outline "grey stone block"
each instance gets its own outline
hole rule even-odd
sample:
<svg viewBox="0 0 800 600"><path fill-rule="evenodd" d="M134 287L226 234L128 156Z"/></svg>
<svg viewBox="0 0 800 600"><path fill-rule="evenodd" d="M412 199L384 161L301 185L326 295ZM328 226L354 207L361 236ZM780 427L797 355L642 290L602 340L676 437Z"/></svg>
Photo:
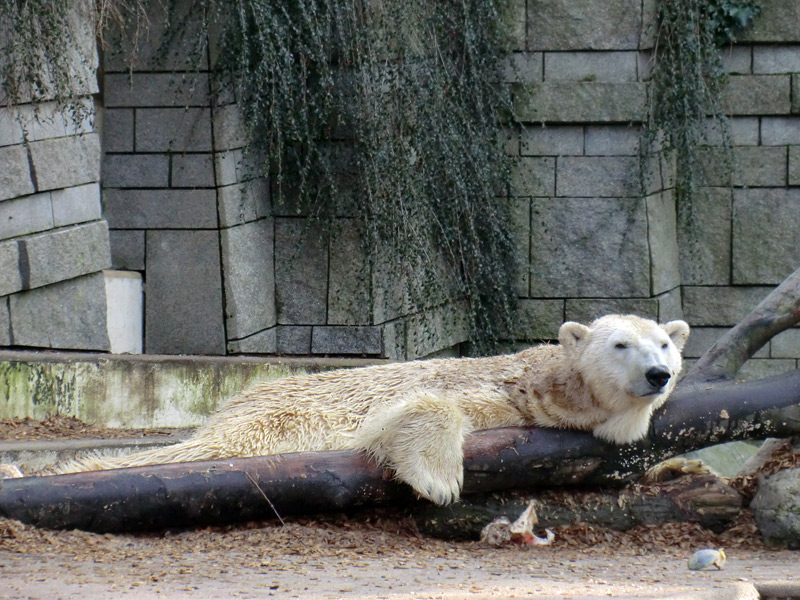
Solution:
<svg viewBox="0 0 800 600"><path fill-rule="evenodd" d="M277 327L274 327L239 340L230 340L227 345L229 354L274 354L277 352L276 333Z"/></svg>
<svg viewBox="0 0 800 600"><path fill-rule="evenodd" d="M543 78L543 53L539 52L518 52L510 55L502 62L502 81L509 83L530 83L541 82Z"/></svg>
<svg viewBox="0 0 800 600"><path fill-rule="evenodd" d="M761 3L762 13L740 37L740 41L769 42L784 43L800 41L800 4L793 0L784 2L774 0Z"/></svg>
<svg viewBox="0 0 800 600"><path fill-rule="evenodd" d="M247 142L247 134L245 122L239 104L231 104L225 106L219 107L214 110L213 118L214 130L214 148L216 151L236 149L244 147Z"/></svg>
<svg viewBox="0 0 800 600"><path fill-rule="evenodd" d="M0 200L5 200L33 193L35 189L32 181L28 157L25 147L21 145L16 145L0 148Z"/></svg>
<svg viewBox="0 0 800 600"><path fill-rule="evenodd" d="M85 222L97 220L101 218L100 186L97 182L59 190L54 190L50 193L52 205L53 217L55 227L60 227Z"/></svg>
<svg viewBox="0 0 800 600"><path fill-rule="evenodd" d="M729 327L735 325L744 317L773 289L771 286L765 287L690 286L683 286L683 306L686 319L692 326L720 326Z"/></svg>
<svg viewBox="0 0 800 600"><path fill-rule="evenodd" d="M469 325L466 316L466 305L462 302L455 302L419 313L406 320L406 356L408 360L425 357L469 340Z"/></svg>
<svg viewBox="0 0 800 600"><path fill-rule="evenodd" d="M28 289L40 287L61 281L100 271L111 266L109 237L106 221L96 221L91 223L64 228L34 235L20 239L20 270L22 274L24 288Z"/></svg>
<svg viewBox="0 0 800 600"><path fill-rule="evenodd" d="M772 115L789 114L791 107L791 94L790 77L786 75L734 75L729 77L723 91L723 101L726 112L731 115Z"/></svg>
<svg viewBox="0 0 800 600"><path fill-rule="evenodd" d="M684 319L684 315L682 305L682 297L681 288L677 288L666 293L660 295L656 298L658 302L658 322L665 323L672 320L680 319Z"/></svg>
<svg viewBox="0 0 800 600"><path fill-rule="evenodd" d="M134 109L109 109L104 110L102 137L103 151L112 153L117 152L134 152Z"/></svg>
<svg viewBox="0 0 800 600"><path fill-rule="evenodd" d="M678 230L678 244L681 255L681 269L682 285L727 285L730 281L731 260L730 256L731 234L732 196L730 188L705 188L699 202L693 204L694 218L681 219L681 226Z"/></svg>
<svg viewBox="0 0 800 600"><path fill-rule="evenodd" d="M557 339L560 326L565 320L565 305L564 300L554 300L520 299L517 306L515 339L524 339L529 341Z"/></svg>
<svg viewBox="0 0 800 600"><path fill-rule="evenodd" d="M210 102L208 73L197 72L151 73L134 73L123 74L106 74L104 78L104 103L106 107L187 107L208 106Z"/></svg>
<svg viewBox="0 0 800 600"><path fill-rule="evenodd" d="M582 155L584 151L584 132L582 126L551 126L547 127L533 125L523 129L520 136L521 150L521 155L548 156Z"/></svg>
<svg viewBox="0 0 800 600"><path fill-rule="evenodd" d="M652 286L652 295L658 295L680 286L679 253L677 238L677 222L675 200L670 191L646 197L648 222L648 238L650 251Z"/></svg>
<svg viewBox="0 0 800 600"><path fill-rule="evenodd" d="M605 123L612 122L628 123L641 121L646 101L646 88L644 83L624 83L580 82L578 83L550 83L534 84L523 87L513 83L513 108L516 116L523 122L601 122Z"/></svg>
<svg viewBox="0 0 800 600"><path fill-rule="evenodd" d="M751 189L734 191L733 214L733 240L732 247L734 284L778 284L798 267L797 249L800 238L800 188L784 189Z"/></svg>
<svg viewBox="0 0 800 600"><path fill-rule="evenodd" d="M50 193L44 193L11 200L0 201L0 239L5 239L46 230L54 227L52 205Z"/></svg>
<svg viewBox="0 0 800 600"><path fill-rule="evenodd" d="M642 31L642 3L638 0L610 0L600 3L589 0L530 0L528 4L527 19L527 32L528 48L532 50L604 50L637 49Z"/></svg>
<svg viewBox="0 0 800 600"><path fill-rule="evenodd" d="M787 152L785 147L777 146L740 146L734 148L734 161L732 165L732 172L727 171L725 160L721 150L717 148L705 147L698 153L698 159L701 163L702 175L708 185L717 186L726 186L731 184L741 186L768 187L772 186L781 187L786 185L787 169Z"/></svg>
<svg viewBox="0 0 800 600"><path fill-rule="evenodd" d="M41 191L64 188L99 181L101 160L99 138L98 134L83 134L85 135L50 139L31 143L29 146L32 168L35 178L37 190Z"/></svg>
<svg viewBox="0 0 800 600"><path fill-rule="evenodd" d="M221 227L229 227L258 219L270 215L270 198L269 183L267 179L255 179L250 181L217 188L217 194L219 218Z"/></svg>
<svg viewBox="0 0 800 600"><path fill-rule="evenodd" d="M362 326L314 326L312 332L312 339L311 348L312 354L339 355L381 355L383 351L382 342L382 333L380 327Z"/></svg>
<svg viewBox="0 0 800 600"><path fill-rule="evenodd" d="M800 329L790 329L784 331L773 337L770 343L770 356L774 358L800 358Z"/></svg>
<svg viewBox="0 0 800 600"><path fill-rule="evenodd" d="M610 82L630 82L637 81L637 63L638 53L634 51L627 52L545 52L544 57L544 81L587 81Z"/></svg>
<svg viewBox="0 0 800 600"><path fill-rule="evenodd" d="M298 325L322 324L326 322L328 286L328 237L319 225L310 223L309 219L293 219L277 218L275 222L276 303L279 324Z"/></svg>
<svg viewBox="0 0 800 600"><path fill-rule="evenodd" d="M75 97L76 108L83 112L79 114L69 113L64 113L61 106L54 101L38 102L34 104L18 105L19 120L27 141L31 142L55 138L88 134L94 132L94 103L91 97L81 98Z"/></svg>
<svg viewBox="0 0 800 600"><path fill-rule="evenodd" d="M102 163L102 179L104 188L164 188L169 187L170 166L169 164L170 158L168 154L105 154Z"/></svg>
<svg viewBox="0 0 800 600"><path fill-rule="evenodd" d="M526 0L511 0L507 2L501 3L497 6L499 13L499 30L505 32L507 43L506 47L508 52L525 50L526 46Z"/></svg>
<svg viewBox="0 0 800 600"><path fill-rule="evenodd" d="M761 120L761 144L766 145L796 145L800 144L800 117L763 117Z"/></svg>
<svg viewBox="0 0 800 600"><path fill-rule="evenodd" d="M511 178L511 195L516 196L550 196L555 194L555 159L543 157L521 157L514 167Z"/></svg>
<svg viewBox="0 0 800 600"><path fill-rule="evenodd" d="M163 228L208 229L217 228L216 194L214 190L199 189L195 190L130 190L106 189L103 195L104 215L113 229L142 229Z"/></svg>
<svg viewBox="0 0 800 600"><path fill-rule="evenodd" d="M759 74L771 74L794 73L800 72L800 46L794 45L779 45L775 46L753 46L753 72Z"/></svg>
<svg viewBox="0 0 800 600"><path fill-rule="evenodd" d="M151 230L146 233L147 286L145 308L145 352L152 354L225 354L222 295L222 285L219 252L219 236L217 231L167 231Z"/></svg>
<svg viewBox="0 0 800 600"><path fill-rule="evenodd" d="M311 353L312 326L277 326L277 351L279 354L300 355L307 355Z"/></svg>
<svg viewBox="0 0 800 600"><path fill-rule="evenodd" d="M208 153L203 154L175 154L171 155L172 164L171 175L171 186L178 188L182 187L193 188L215 187L215 183L213 159L212 154Z"/></svg>
<svg viewBox="0 0 800 600"><path fill-rule="evenodd" d="M16 241L0 242L0 296L5 296L22 289L23 285L19 261L19 249ZM2 334L2 321L0 318L0 334ZM2 303L5 304L5 299Z"/></svg>
<svg viewBox="0 0 800 600"><path fill-rule="evenodd" d="M221 230L221 248L225 290L226 334L231 338L243 338L275 325L276 321L275 298L275 270L273 252L274 245L273 224L271 218Z"/></svg>
<svg viewBox="0 0 800 600"><path fill-rule="evenodd" d="M736 117L728 120L728 125L727 132L731 144L735 146L750 145L758 145L760 142L760 119L757 117ZM703 143L714 146L722 145L725 141L724 133L725 129L715 120L709 119L705 125L703 136Z"/></svg>
<svg viewBox="0 0 800 600"><path fill-rule="evenodd" d="M788 185L793 186L800 186L800 146L793 146L788 149Z"/></svg>
<svg viewBox="0 0 800 600"><path fill-rule="evenodd" d="M370 294L370 267L366 249L364 245L366 232L363 221L352 219L336 221L331 227L329 275L330 281L328 295L328 325L369 325L372 310Z"/></svg>
<svg viewBox="0 0 800 600"><path fill-rule="evenodd" d="M618 125L598 126L591 125L586 127L585 136L585 155L600 156L616 156L623 155L638 156L638 152L641 129L635 126Z"/></svg>
<svg viewBox="0 0 800 600"><path fill-rule="evenodd" d="M154 108L150 109L137 109L135 120L135 148L137 152L207 152L212 151L211 114L209 109L197 108Z"/></svg>
<svg viewBox="0 0 800 600"><path fill-rule="evenodd" d="M800 549L800 468L787 468L765 478L760 484L751 505L760 532L765 542L770 546L787 548L793 550Z"/></svg>
<svg viewBox="0 0 800 600"><path fill-rule="evenodd" d="M724 71L729 74L748 74L752 72L752 46L731 46L722 50L720 55Z"/></svg>
<svg viewBox="0 0 800 600"><path fill-rule="evenodd" d="M141 230L113 230L109 231L110 241L112 265L113 269L142 271L145 270L145 232Z"/></svg>
<svg viewBox="0 0 800 600"><path fill-rule="evenodd" d="M658 319L658 301L654 299L634 298L608 298L604 299L567 299L566 304L566 313L565 320L587 324L600 317L610 314L633 314L654 320Z"/></svg>
<svg viewBox="0 0 800 600"><path fill-rule="evenodd" d="M645 202L638 199L603 199L537 198L532 201L531 236L531 296L544 298L563 297L618 297L623 296L646 297L650 296L650 264L647 243L647 219Z"/></svg>
<svg viewBox="0 0 800 600"><path fill-rule="evenodd" d="M7 297L2 297L0 300L0 346L11 346L11 323Z"/></svg>
<svg viewBox="0 0 800 600"><path fill-rule="evenodd" d="M797 361L793 359L750 359L742 366L736 375L737 379L744 380L757 380L789 373L797 370Z"/></svg>
<svg viewBox="0 0 800 600"><path fill-rule="evenodd" d="M24 140L23 132L18 117L18 108L5 106L0 106L0 147L22 144Z"/></svg>
<svg viewBox="0 0 800 600"><path fill-rule="evenodd" d="M691 358L699 358L709 350L729 329L726 327L692 327L691 333L683 352L684 357ZM770 345L769 343L755 353L754 358L768 358L770 355Z"/></svg>
<svg viewBox="0 0 800 600"><path fill-rule="evenodd" d="M517 199L511 198L511 216L510 231L515 249L515 256L519 257L519 266L515 281L515 289L519 297L527 297L529 293L529 269L528 265L530 258L530 202L529 198Z"/></svg>
<svg viewBox="0 0 800 600"><path fill-rule="evenodd" d="M800 114L800 93L793 93L791 101L791 114ZM800 74L793 74L791 77L791 88L794 90L800 90Z"/></svg>
<svg viewBox="0 0 800 600"><path fill-rule="evenodd" d="M633 197L639 195L638 165L638 159L631 157L560 157L557 162L556 195L572 197Z"/></svg>
<svg viewBox="0 0 800 600"><path fill-rule="evenodd" d="M61 349L106 351L110 348L107 331L105 282L102 273L96 273L75 279L72 279L37 289L18 293L9 297L9 308L11 319L11 344L21 346L56 348Z"/></svg>

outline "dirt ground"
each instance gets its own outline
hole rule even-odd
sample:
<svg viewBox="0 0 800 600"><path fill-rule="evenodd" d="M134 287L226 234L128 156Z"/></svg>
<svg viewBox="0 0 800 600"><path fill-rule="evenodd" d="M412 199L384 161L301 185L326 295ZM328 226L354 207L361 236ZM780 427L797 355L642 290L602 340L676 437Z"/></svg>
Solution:
<svg viewBox="0 0 800 600"><path fill-rule="evenodd" d="M720 536L688 523L639 528L623 533L578 524L557 528L553 546L489 548L478 542L450 542L420 536L412 520L400 511L374 510L354 515L291 519L283 524L277 521L141 535L103 535L77 531L47 531L0 518L0 598L18 599L155 598L195 598L410 599L595 598L625 598L709 597L734 598L736 586L774 581L800 582L800 553L764 548L751 517L745 513L738 524ZM99 431L73 421L0 422L0 439L21 439L123 435L117 431ZM725 546L729 562L723 571L689 572L685 562L695 549Z"/></svg>

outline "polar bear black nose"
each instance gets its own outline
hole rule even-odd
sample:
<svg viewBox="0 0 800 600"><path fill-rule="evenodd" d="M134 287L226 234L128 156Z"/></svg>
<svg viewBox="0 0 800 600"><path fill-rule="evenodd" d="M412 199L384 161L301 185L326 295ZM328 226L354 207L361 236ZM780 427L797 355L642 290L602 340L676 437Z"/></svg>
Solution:
<svg viewBox="0 0 800 600"><path fill-rule="evenodd" d="M648 382L655 388L661 388L665 386L671 377L669 370L666 367L656 366L647 371L645 375Z"/></svg>

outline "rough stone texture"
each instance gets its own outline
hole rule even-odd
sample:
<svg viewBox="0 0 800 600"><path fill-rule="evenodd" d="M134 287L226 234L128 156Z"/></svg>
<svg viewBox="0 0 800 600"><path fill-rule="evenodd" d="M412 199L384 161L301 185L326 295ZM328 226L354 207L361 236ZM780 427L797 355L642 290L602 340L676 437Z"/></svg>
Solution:
<svg viewBox="0 0 800 600"><path fill-rule="evenodd" d="M9 308L11 319L11 341L13 345L78 350L109 350L109 343L106 325L106 302L104 277L101 272L9 296Z"/></svg>
<svg viewBox="0 0 800 600"><path fill-rule="evenodd" d="M109 188L168 188L170 172L169 156L165 154L106 154L103 160L102 169L103 185Z"/></svg>
<svg viewBox="0 0 800 600"><path fill-rule="evenodd" d="M171 156L172 164L170 186L179 188L183 187L194 188L214 187L215 183L213 162L213 158L211 154L205 153L203 154L179 154Z"/></svg>
<svg viewBox="0 0 800 600"><path fill-rule="evenodd" d="M539 52L518 52L510 55L503 64L502 73L502 81L509 83L528 83L541 82L543 78L543 53Z"/></svg>
<svg viewBox="0 0 800 600"><path fill-rule="evenodd" d="M96 272L111 267L108 230L105 220L90 223L46 232L20 239L20 269L23 275L23 284L26 289L34 288Z"/></svg>
<svg viewBox="0 0 800 600"><path fill-rule="evenodd" d="M787 169L787 152L785 147L775 146L739 146L734 148L734 162L730 174L726 169L726 162L720 149L707 147L702 149L698 156L706 184L713 186L725 186L729 185L765 187L772 186L781 187L786 185Z"/></svg>
<svg viewBox="0 0 800 600"><path fill-rule="evenodd" d="M770 356L776 358L800 358L800 329L790 329L780 333L771 340L770 345Z"/></svg>
<svg viewBox="0 0 800 600"><path fill-rule="evenodd" d="M684 221L678 231L678 244L681 254L681 283L685 285L725 285L729 283L731 264L731 230L732 196L731 190L727 188L706 188L703 200L694 204L695 219Z"/></svg>
<svg viewBox="0 0 800 600"><path fill-rule="evenodd" d="M737 374L737 378L744 380L757 380L789 373L797 369L797 361L793 359L780 359L773 358L769 359L751 359L744 364Z"/></svg>
<svg viewBox="0 0 800 600"><path fill-rule="evenodd" d="M44 193L17 199L0 202L0 239L7 239L12 237L24 235L49 229L53 227L53 215L51 197L50 193Z"/></svg>
<svg viewBox="0 0 800 600"><path fill-rule="evenodd" d="M726 327L693 327L685 348L684 347L683 355L688 358L698 358L711 348L714 343L723 335L730 330ZM754 354L754 358L768 358L770 355L770 344L768 343Z"/></svg>
<svg viewBox="0 0 800 600"><path fill-rule="evenodd" d="M112 267L116 269L141 271L145 269L145 232L142 230L113 230L109 232L110 234L110 240L112 263Z"/></svg>
<svg viewBox="0 0 800 600"><path fill-rule="evenodd" d="M680 254L677 241L677 227L675 201L670 191L650 196L646 199L648 222L648 238L650 250L650 254L652 285L652 295L658 295L680 285L679 258Z"/></svg>
<svg viewBox="0 0 800 600"><path fill-rule="evenodd" d="M272 354L279 353L276 341L276 327L272 328L240 340L230 340L227 345L228 352L231 354Z"/></svg>
<svg viewBox="0 0 800 600"><path fill-rule="evenodd" d="M793 93L791 101L791 114L800 114L800 93ZM794 90L800 90L800 74L793 74L791 77L791 88Z"/></svg>
<svg viewBox="0 0 800 600"><path fill-rule="evenodd" d="M207 106L210 101L208 73L133 73L122 74L106 74L104 84L104 103L106 107L142 107L165 106L185 107L194 106Z"/></svg>
<svg viewBox="0 0 800 600"><path fill-rule="evenodd" d="M658 320L662 323L677 319L686 319L682 307L682 293L681 288L676 288L666 293L660 295L656 297L658 304Z"/></svg>
<svg viewBox="0 0 800 600"><path fill-rule="evenodd" d="M0 242L0 275L0 296L5 296L11 293L21 290L23 284L19 266L19 250L17 241ZM0 318L0 333L2 333L3 324Z"/></svg>
<svg viewBox="0 0 800 600"><path fill-rule="evenodd" d="M796 248L800 235L800 189L785 189L751 189L734 191L733 216L733 237L732 252L734 284L778 284L798 267L798 256L796 252L775 251L784 248Z"/></svg>
<svg viewBox="0 0 800 600"><path fill-rule="evenodd" d="M225 303L227 334L230 339L243 338L275 325L276 321L275 302L275 287L273 249L274 245L272 220L265 219L243 225L221 230L222 261L225 289Z"/></svg>
<svg viewBox="0 0 800 600"><path fill-rule="evenodd" d="M785 547L795 550L800 549L800 469L786 469L769 477L761 484L751 504L754 515L763 539L768 545Z"/></svg>
<svg viewBox="0 0 800 600"><path fill-rule="evenodd" d="M764 145L787 145L791 144L795 145L800 144L800 117L765 117L761 119L761 143Z"/></svg>
<svg viewBox="0 0 800 600"><path fill-rule="evenodd" d="M105 189L103 197L104 213L111 229L199 228L217 228L216 194L214 190L131 190Z"/></svg>
<svg viewBox="0 0 800 600"><path fill-rule="evenodd" d="M315 326L312 331L311 346L311 354L354 355L381 355L383 350L381 328L368 326Z"/></svg>
<svg viewBox="0 0 800 600"><path fill-rule="evenodd" d="M225 347L218 231L189 231L149 230L146 235L147 295L145 310L145 352L153 354L224 354Z"/></svg>
<svg viewBox="0 0 800 600"><path fill-rule="evenodd" d="M210 109L202 108L150 108L136 110L136 116L135 145L137 152L207 152L212 150L212 143Z"/></svg>
<svg viewBox="0 0 800 600"><path fill-rule="evenodd" d="M521 155L549 156L568 155L582 155L584 151L584 134L582 126L551 126L547 127L534 125L526 127L522 130L520 138L521 150Z"/></svg>
<svg viewBox="0 0 800 600"><path fill-rule="evenodd" d="M639 139L641 132L639 127L621 125L599 126L586 126L585 137L585 155L601 155L605 156L622 155L638 156Z"/></svg>
<svg viewBox="0 0 800 600"><path fill-rule="evenodd" d="M786 46L779 45L775 46L753 46L753 72L759 74L772 74L795 73L800 72L800 47L796 46Z"/></svg>
<svg viewBox="0 0 800 600"><path fill-rule="evenodd" d="M463 303L457 302L434 308L408 318L405 325L406 341L405 355L407 359L421 358L463 342L467 341L469 328L466 316L466 308Z"/></svg>
<svg viewBox="0 0 800 600"><path fill-rule="evenodd" d="M528 4L527 21L527 43L529 50L604 50L637 49L642 31L642 3L638 0L610 0L600 3L589 0L530 0Z"/></svg>
<svg viewBox="0 0 800 600"><path fill-rule="evenodd" d="M103 138L103 150L108 153L119 152L134 152L134 110L130 109L109 109L104 110L104 125L102 134Z"/></svg>
<svg viewBox="0 0 800 600"><path fill-rule="evenodd" d="M18 109L0 106L0 147L22 144L24 140L23 132L21 126L17 117L18 113Z"/></svg>
<svg viewBox="0 0 800 600"><path fill-rule="evenodd" d="M524 87L514 85L514 113L523 121L538 122L635 122L641 120L646 100L646 89L644 83L623 83L582 82L578 83L547 83L532 85Z"/></svg>
<svg viewBox="0 0 800 600"><path fill-rule="evenodd" d="M239 106L235 104L223 106L215 109L213 116L214 136L214 146L216 150L227 150L245 147L247 139L245 123Z"/></svg>
<svg viewBox="0 0 800 600"><path fill-rule="evenodd" d="M532 201L531 240L533 262L531 272L531 295L535 297L579 297L650 296L649 255L647 245L647 222L645 202L635 199L603 199L537 198Z"/></svg>
<svg viewBox="0 0 800 600"><path fill-rule="evenodd" d="M276 301L278 320L279 324L322 324L326 322L328 283L327 276L328 254L328 245L326 237L319 226L310 224L307 219L288 219L280 218L275 220L276 284Z"/></svg>
<svg viewBox="0 0 800 600"><path fill-rule="evenodd" d="M11 325L8 304L8 298L2 297L0 300L0 346L11 346Z"/></svg>
<svg viewBox="0 0 800 600"><path fill-rule="evenodd" d="M639 192L638 171L638 161L631 157L567 157L558 158L556 172L556 195L572 197L615 197L638 196Z"/></svg>
<svg viewBox="0 0 800 600"><path fill-rule="evenodd" d="M35 192L31 177L27 151L22 145L0 148L0 201Z"/></svg>
<svg viewBox="0 0 800 600"><path fill-rule="evenodd" d="M521 157L512 172L511 190L512 196L550 196L555 194L555 159L546 157Z"/></svg>
<svg viewBox="0 0 800 600"><path fill-rule="evenodd" d="M719 326L730 327L736 324L752 310L774 288L768 287L683 286L683 307L686 319L692 326Z"/></svg>
<svg viewBox="0 0 800 600"><path fill-rule="evenodd" d="M527 266L530 260L530 200L526 198L512 198L510 210L511 216L510 233L514 242L515 256L520 257L515 280L515 288L519 297L525 297L529 295L529 270Z"/></svg>
<svg viewBox="0 0 800 600"><path fill-rule="evenodd" d="M552 300L520 299L517 308L517 323L516 338L532 341L537 340L548 340L557 339L560 326L564 321L564 300Z"/></svg>
<svg viewBox="0 0 800 600"><path fill-rule="evenodd" d="M217 188L217 195L220 226L228 227L262 218L270 215L269 184L266 179L257 179L242 183L238 183Z"/></svg>
<svg viewBox="0 0 800 600"><path fill-rule="evenodd" d="M637 81L637 52L545 52L544 57L544 81L587 81L610 82L628 82Z"/></svg>
<svg viewBox="0 0 800 600"><path fill-rule="evenodd" d="M312 326L277 326L277 351L279 354L300 355L311 354Z"/></svg>
<svg viewBox="0 0 800 600"><path fill-rule="evenodd" d="M658 319L658 301L653 299L618 298L620 299L567 299L565 310L565 320L587 324L595 319L607 314L636 314L645 318Z"/></svg>
<svg viewBox="0 0 800 600"><path fill-rule="evenodd" d="M762 14L753 22L753 26L746 31L740 38L741 41L768 42L800 42L800 4L795 0L784 1L780 0L761 1Z"/></svg>
<svg viewBox="0 0 800 600"><path fill-rule="evenodd" d="M62 190L53 190L50 194L52 207L54 226L59 227L101 219L100 187L96 182L85 185L67 188Z"/></svg>
<svg viewBox="0 0 800 600"><path fill-rule="evenodd" d="M788 149L788 184L791 186L800 186L800 146L793 146Z"/></svg>
<svg viewBox="0 0 800 600"><path fill-rule="evenodd" d="M101 159L99 139L98 134L84 134L86 135L51 139L30 143L29 148L32 167L35 178L37 190L44 191L74 186L99 181Z"/></svg>
<svg viewBox="0 0 800 600"><path fill-rule="evenodd" d="M369 262L363 243L365 234L362 222L348 219L333 223L330 250L328 304L328 325L370 325L371 304L369 280L370 276Z"/></svg>
<svg viewBox="0 0 800 600"><path fill-rule="evenodd" d="M752 48L748 46L732 46L724 49L721 55L722 65L725 72L729 74L749 74L752 70Z"/></svg>
<svg viewBox="0 0 800 600"><path fill-rule="evenodd" d="M790 77L785 75L734 75L728 79L723 94L725 109L728 114L735 115L772 115L789 114L791 105L791 94Z"/></svg>

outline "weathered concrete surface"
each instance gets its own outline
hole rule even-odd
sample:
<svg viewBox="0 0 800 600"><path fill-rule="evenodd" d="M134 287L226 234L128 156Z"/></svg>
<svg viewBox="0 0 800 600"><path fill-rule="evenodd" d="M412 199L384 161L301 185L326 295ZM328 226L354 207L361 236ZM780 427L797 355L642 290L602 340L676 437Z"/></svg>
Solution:
<svg viewBox="0 0 800 600"><path fill-rule="evenodd" d="M0 352L0 418L43 418L55 414L75 417L85 422L102 426L139 428L156 427L190 427L198 425L226 399L255 382L332 368L362 366L370 362L358 359L348 360L272 359L204 357L143 356L124 356L97 354L44 354L32 352Z"/></svg>

